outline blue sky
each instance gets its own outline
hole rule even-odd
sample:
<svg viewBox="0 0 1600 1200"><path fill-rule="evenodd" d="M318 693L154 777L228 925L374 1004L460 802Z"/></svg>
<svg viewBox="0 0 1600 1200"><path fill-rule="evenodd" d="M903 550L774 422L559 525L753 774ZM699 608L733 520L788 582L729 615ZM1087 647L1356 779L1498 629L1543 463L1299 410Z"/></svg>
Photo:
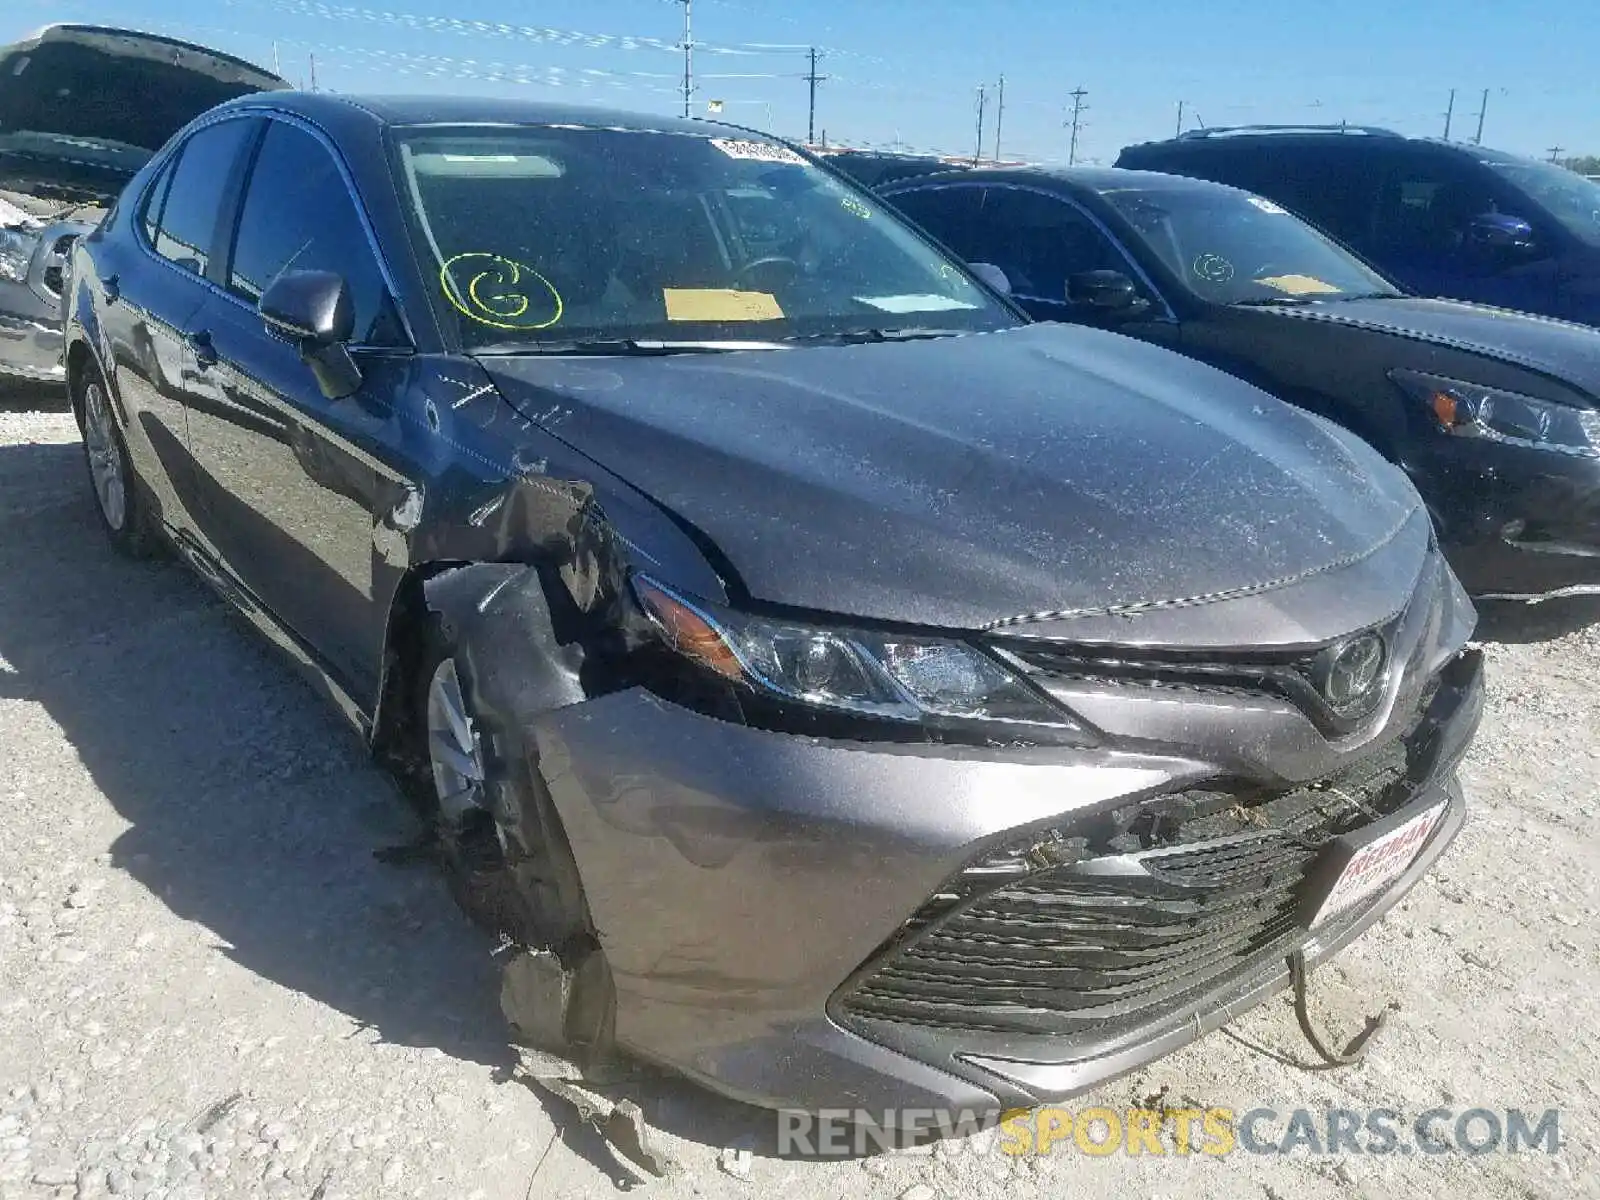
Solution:
<svg viewBox="0 0 1600 1200"><path fill-rule="evenodd" d="M1471 136L1485 87L1489 89L1484 144L1543 157L1550 147L1600 155L1600 29L1591 0L1536 0L1491 6L1475 0L1341 0L1340 4L1228 0L694 0L698 111L720 98L730 119L803 137L806 124L805 45L824 48L818 122L832 140L971 153L976 139L977 88L989 85L986 149L993 148L996 83L1006 76L1003 153L1064 161L1068 141L1063 122L1075 86L1087 90L1079 159L1109 161L1129 142L1171 134L1184 101L1187 125L1344 120L1440 135L1451 88L1457 89L1454 136ZM302 79L315 52L318 85L342 91L498 91L656 111L677 111L682 5L672 0L49 0L5 0L0 40L8 41L47 21L85 20L178 34L271 65L275 46L285 76ZM510 32L486 32L472 22L509 24Z"/></svg>

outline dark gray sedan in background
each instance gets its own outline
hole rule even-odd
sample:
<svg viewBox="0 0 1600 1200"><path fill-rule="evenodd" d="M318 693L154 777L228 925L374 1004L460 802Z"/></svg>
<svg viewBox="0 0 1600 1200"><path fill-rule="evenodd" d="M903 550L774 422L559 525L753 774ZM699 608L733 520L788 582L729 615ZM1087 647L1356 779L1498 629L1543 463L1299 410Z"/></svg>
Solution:
<svg viewBox="0 0 1600 1200"><path fill-rule="evenodd" d="M1478 723L1483 691L1472 607L1433 542L1428 514L1405 476L1350 433L1187 358L1102 330L1033 324L875 198L782 143L713 123L509 102L269 94L224 104L186 129L134 178L109 220L75 246L65 360L99 510L112 544L133 554L167 542L305 669L424 805L459 891L474 913L544 964L547 988L514 1016L521 1034L582 1059L617 1048L663 1063L730 1095L771 1106L994 1110L1077 1093L1197 1038L1351 941L1417 881L1464 820L1456 766Z"/></svg>
<svg viewBox="0 0 1600 1200"><path fill-rule="evenodd" d="M983 169L895 182L881 189L890 202L963 257L998 270L1014 300L1036 318L1114 329L1210 363L1351 429L1406 471L1427 503L1452 566L1475 597L1534 600L1600 594L1600 332L1590 327L1456 300L1417 298L1272 201L1216 183L1145 170Z"/></svg>

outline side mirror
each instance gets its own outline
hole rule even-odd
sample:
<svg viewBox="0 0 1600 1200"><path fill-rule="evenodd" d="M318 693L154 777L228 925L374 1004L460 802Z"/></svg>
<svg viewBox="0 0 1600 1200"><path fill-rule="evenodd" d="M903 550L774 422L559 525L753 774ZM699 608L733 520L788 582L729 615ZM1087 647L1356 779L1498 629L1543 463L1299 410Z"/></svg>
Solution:
<svg viewBox="0 0 1600 1200"><path fill-rule="evenodd" d="M987 285L1004 295L1012 295L1012 288L1009 278L1003 269L993 264L983 262L967 263L969 271Z"/></svg>
<svg viewBox="0 0 1600 1200"><path fill-rule="evenodd" d="M1534 232L1530 222L1509 214L1487 213L1474 217L1469 221L1466 232L1467 245L1479 251L1494 256L1511 256L1525 253L1535 248Z"/></svg>
<svg viewBox="0 0 1600 1200"><path fill-rule="evenodd" d="M1121 272L1110 270L1095 270L1074 274L1068 278L1066 286L1066 300L1073 305L1092 309L1108 314L1113 313L1129 315L1144 311L1150 303L1140 296L1133 280Z"/></svg>
<svg viewBox="0 0 1600 1200"><path fill-rule="evenodd" d="M341 276L327 271L288 271L278 277L267 289L257 305L267 334L297 346L301 357L311 369L325 397L338 399L354 393L362 382L362 374L346 348L354 330L354 314L347 284Z"/></svg>

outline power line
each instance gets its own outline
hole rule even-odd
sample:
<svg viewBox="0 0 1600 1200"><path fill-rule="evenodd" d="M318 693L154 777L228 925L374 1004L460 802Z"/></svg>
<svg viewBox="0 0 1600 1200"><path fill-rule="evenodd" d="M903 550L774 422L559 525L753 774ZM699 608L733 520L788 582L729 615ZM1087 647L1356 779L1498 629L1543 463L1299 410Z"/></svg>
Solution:
<svg viewBox="0 0 1600 1200"><path fill-rule="evenodd" d="M1075 163L1080 134L1082 126L1082 115L1085 110L1084 99L1088 93L1081 85L1069 94L1074 100L1070 121L1071 135L1070 139L1068 165Z"/></svg>

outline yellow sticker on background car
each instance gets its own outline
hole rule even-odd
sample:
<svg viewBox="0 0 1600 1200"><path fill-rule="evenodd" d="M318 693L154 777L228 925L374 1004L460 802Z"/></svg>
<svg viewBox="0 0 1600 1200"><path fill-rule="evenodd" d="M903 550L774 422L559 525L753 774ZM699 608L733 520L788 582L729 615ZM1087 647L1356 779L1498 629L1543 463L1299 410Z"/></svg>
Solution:
<svg viewBox="0 0 1600 1200"><path fill-rule="evenodd" d="M784 315L774 295L769 293L742 291L731 289L697 289L665 288L663 294L668 321L761 321L782 319Z"/></svg>

